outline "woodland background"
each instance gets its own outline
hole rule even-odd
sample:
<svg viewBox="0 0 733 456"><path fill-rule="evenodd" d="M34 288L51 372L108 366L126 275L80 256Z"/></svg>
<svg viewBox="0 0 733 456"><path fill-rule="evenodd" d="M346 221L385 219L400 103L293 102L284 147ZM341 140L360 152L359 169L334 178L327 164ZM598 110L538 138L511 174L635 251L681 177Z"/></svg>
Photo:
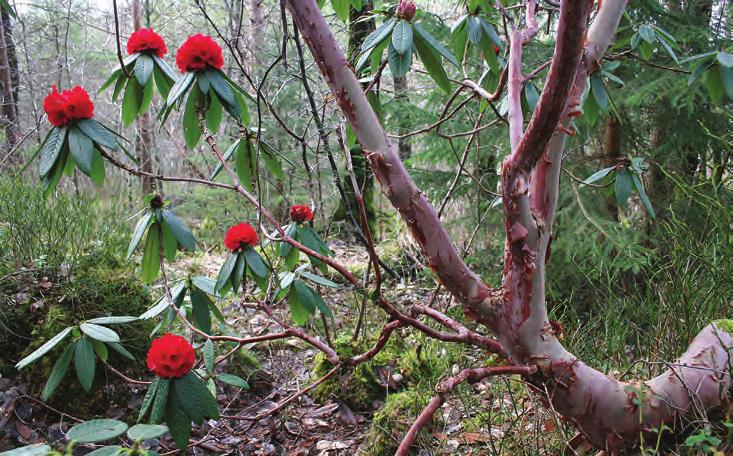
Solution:
<svg viewBox="0 0 733 456"><path fill-rule="evenodd" d="M563 344L589 364L618 374L647 377L665 367L647 360L674 359L699 329L713 319L730 317L733 292L732 93L725 91L725 81L705 77L689 82L695 67L683 59L711 50L732 50L733 9L729 0L631 1L604 69L605 105L602 96L591 96L565 159L551 261L548 267L548 305L552 319L563 325ZM141 396L108 371L89 401L70 383L72 394L46 406L32 399L49 364L21 375L12 367L22 355L84 314L138 315L163 293L160 285L142 286L136 276L137 262L123 259L144 194L160 191L193 229L201 249L176 261L173 275L197 274L214 276L223 259L223 233L230 225L257 217L251 206L228 190L140 179L108 166L105 187L97 188L80 174L63 178L54 196L42 198L35 165L25 167L49 128L41 103L53 84L65 89L82 84L93 96L96 118L131 140L133 153L155 173L209 178L217 164L200 144L196 150L186 149L178 112L161 129L140 123L125 129L110 91L95 93L118 65L112 1L39 0L13 3L18 17L2 13L0 68L4 145L0 155L0 394L15 388L26 398L7 419L0 414L0 451L59 434L59 409L74 417L127 416ZM169 63L179 45L193 32L231 40L225 49L226 73L253 94L255 90L239 68L246 68L270 106L250 104L250 123L278 151L282 177L261 166L260 197L282 221L290 204L313 204L316 228L348 268L364 274L368 255L356 239L334 183L334 171L346 183L346 155L340 137L344 121L306 51L306 73L334 155L335 170L321 141L301 80L297 43L290 23L283 57L283 26L280 3L270 0L118 1L122 46L138 21L166 38ZM433 127L448 99L416 61L405 79L393 79L387 70L379 83L384 125L397 138L410 174L438 208L467 263L491 283L500 280L503 245L502 213L495 203L500 164L508 149L506 127L501 121L471 137L449 135L473 130L480 115L486 124L499 116L474 98L439 126L444 138ZM484 353L413 336L390 344L385 353L340 383L314 393L285 414L251 429L239 422L204 449L218 454L236 448L277 455L296 450L322 452L388 454L432 393L436 380ZM477 394L457 394L419 443L434 454L550 454L570 439L573 431L542 408L517 379L463 386ZM398 303L429 301L455 318L463 319L460 308L440 289L398 217L363 172L356 179L364 184L380 254L396 275L383 288ZM325 368L323 360L302 346L276 343L253 347L232 362L250 380L251 390L221 392L231 407L263 406L285 393L272 385L294 389ZM367 311L365 324L354 333L361 301L354 293L340 289L323 291L336 316L326 335L323 323L313 318L308 325L343 349L366 346L385 319ZM679 442L667 451L680 453L724 451L731 442L731 416L702 417L679 432ZM596 171L639 157L648 165L642 179L656 217L652 218L636 191L619 205L612 174L587 186L580 183ZM420 21L443 43L450 44L450 27L466 10L461 1L418 1ZM632 50L632 36L646 23L673 35L672 56L661 43ZM554 42L542 37L525 50L525 67L538 70L539 85ZM233 332L257 335L267 324L231 307L225 314ZM124 335L137 359L143 359L151 328L141 324ZM345 48L359 17L343 23L328 6L323 9ZM225 150L238 128L226 120L216 139ZM475 68L480 72L479 53L474 51ZM283 123L302 139L286 134ZM144 372L140 361L132 372Z"/></svg>

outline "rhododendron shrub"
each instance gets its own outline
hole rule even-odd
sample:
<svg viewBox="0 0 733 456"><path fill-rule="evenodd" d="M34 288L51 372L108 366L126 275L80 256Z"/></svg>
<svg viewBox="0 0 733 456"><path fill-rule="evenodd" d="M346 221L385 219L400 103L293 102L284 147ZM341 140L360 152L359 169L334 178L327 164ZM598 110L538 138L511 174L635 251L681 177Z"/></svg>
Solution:
<svg viewBox="0 0 733 456"><path fill-rule="evenodd" d="M221 47L209 36L197 34L189 37L179 48L176 55L176 63L183 75L173 87L168 95L165 109L160 112L161 122L165 121L174 108L178 107L186 97L183 119L184 137L187 147L195 148L206 126L211 132L217 132L222 120L222 107L236 122L247 123L249 115L244 99L251 98L249 94L235 83L222 71L224 61Z"/></svg>
<svg viewBox="0 0 733 456"><path fill-rule="evenodd" d="M154 425L164 420L168 425L172 437L178 447L184 449L188 446L191 430L191 422L201 425L205 418L219 418L218 403L207 387L206 382L202 376L192 371L195 361L195 350L181 335L167 334L154 340L147 355L147 366L157 376L150 385L141 405L138 422L148 417L148 422Z"/></svg>
<svg viewBox="0 0 733 456"><path fill-rule="evenodd" d="M128 56L101 87L100 92L114 84L113 95L113 101L117 101L120 94L124 92L122 99L122 109L121 113L123 124L128 126L132 124L138 116L147 112L151 105L156 87L163 98L167 98L171 88L178 79L177 73L165 62L164 58L167 53L167 47L164 39L151 28L142 28L131 35L126 45Z"/></svg>
<svg viewBox="0 0 733 456"><path fill-rule="evenodd" d="M114 151L119 145L119 136L114 132L93 119L94 105L86 91L80 86L59 92L54 84L51 93L45 97L43 106L49 121L54 127L50 130L39 149L40 158L38 170L44 184L44 193L48 194L55 188L64 172L69 176L77 167L97 185L102 186L104 179L103 147Z"/></svg>
<svg viewBox="0 0 733 456"><path fill-rule="evenodd" d="M145 283L150 283L156 279L159 273L161 260L164 258L171 263L175 259L178 250L183 249L193 252L196 246L196 241L193 235L186 225L170 210L166 208L167 204L160 195L155 194L146 196L147 207L143 210L142 214L135 227L132 238L128 247L127 257L131 258L144 236L146 240L144 244L142 262L142 278Z"/></svg>
<svg viewBox="0 0 733 456"><path fill-rule="evenodd" d="M216 283L215 291L219 293L225 293L230 290L236 293L240 286L245 289L244 281L248 276L255 281L263 290L266 286L269 269L255 248L258 244L259 238L255 229L249 223L241 223L228 228L223 242L230 253L221 267Z"/></svg>

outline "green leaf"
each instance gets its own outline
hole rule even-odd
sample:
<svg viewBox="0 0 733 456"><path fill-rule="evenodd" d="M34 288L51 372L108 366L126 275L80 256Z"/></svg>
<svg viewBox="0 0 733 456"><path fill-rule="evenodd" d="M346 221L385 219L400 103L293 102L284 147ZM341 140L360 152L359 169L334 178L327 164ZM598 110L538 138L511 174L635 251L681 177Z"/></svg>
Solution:
<svg viewBox="0 0 733 456"><path fill-rule="evenodd" d="M300 251L295 248L291 248L287 254L285 258L285 263L287 268L291 269L299 263L300 259Z"/></svg>
<svg viewBox="0 0 733 456"><path fill-rule="evenodd" d="M732 54L725 52L719 52L716 54L716 58L720 65L721 65L727 68L733 68L733 54Z"/></svg>
<svg viewBox="0 0 733 456"><path fill-rule="evenodd" d="M361 51L364 52L377 46L388 37L391 33L396 24L395 20L391 17L378 27L370 34L365 38L363 42L361 47Z"/></svg>
<svg viewBox="0 0 733 456"><path fill-rule="evenodd" d="M195 72L186 72L183 77L177 80L177 81L171 89L166 101L166 105L169 107L173 107L175 104L188 89L191 85L193 81L195 76Z"/></svg>
<svg viewBox="0 0 733 456"><path fill-rule="evenodd" d="M135 120L138 114L143 98L143 88L140 86L135 78L130 78L127 83L122 103L122 121L125 126L130 126Z"/></svg>
<svg viewBox="0 0 733 456"><path fill-rule="evenodd" d="M143 441L153 439L159 437L168 432L168 428L163 425L137 424L127 429L127 437L134 441Z"/></svg>
<svg viewBox="0 0 733 456"><path fill-rule="evenodd" d="M313 289L300 280L294 280L293 287L298 296L298 300L305 305L308 309L315 307L325 315L328 317L333 317L333 314L321 296Z"/></svg>
<svg viewBox="0 0 733 456"><path fill-rule="evenodd" d="M628 203L628 199L630 195L632 182L631 172L627 169L623 169L616 175L615 189L615 193L618 204L623 207L627 207Z"/></svg>
<svg viewBox="0 0 733 456"><path fill-rule="evenodd" d="M241 113L230 84L222 74L220 70L210 68L206 70L206 74L210 82L212 87L218 96L224 108L236 119L240 117Z"/></svg>
<svg viewBox="0 0 733 456"><path fill-rule="evenodd" d="M245 389L249 388L247 381L235 375L230 374L226 373L222 373L217 375L217 379L223 382L231 385L236 387Z"/></svg>
<svg viewBox="0 0 733 456"><path fill-rule="evenodd" d="M298 325L303 325L307 322L309 318L311 313L315 312L315 309L308 309L305 304L301 302L298 294L293 287L291 287L288 296L288 302L290 307L291 317L294 322Z"/></svg>
<svg viewBox="0 0 733 456"><path fill-rule="evenodd" d="M205 333L210 334L211 332L211 318L209 306L210 299L207 294L195 287L190 289L190 296L195 325Z"/></svg>
<svg viewBox="0 0 733 456"><path fill-rule="evenodd" d="M199 71L198 70L196 79L197 79L198 86L202 93L207 94L208 94L210 88L210 84L209 80L206 76L206 73L203 71Z"/></svg>
<svg viewBox="0 0 733 456"><path fill-rule="evenodd" d="M96 360L93 346L89 338L85 337L81 337L76 343L74 358L75 371L80 382L83 388L86 392L90 392L95 374Z"/></svg>
<svg viewBox="0 0 733 456"><path fill-rule="evenodd" d="M112 98L115 103L116 103L119 97L119 95L122 91L124 87L125 87L128 80L129 79L125 76L120 76L122 77L118 78L115 84L113 91Z"/></svg>
<svg viewBox="0 0 733 456"><path fill-rule="evenodd" d="M206 416L215 419L219 417L218 404L215 398L211 395L204 382L192 372L190 372L184 376L173 380L175 389L175 393L178 398L186 398L181 402L184 412L197 424L201 424Z"/></svg>
<svg viewBox="0 0 733 456"><path fill-rule="evenodd" d="M48 175L58 160L65 142L67 133L67 127L54 127L48 134L42 146L39 165L39 173L42 177Z"/></svg>
<svg viewBox="0 0 733 456"><path fill-rule="evenodd" d="M178 243L173 232L168 224L164 220L160 224L162 231L163 248L164 256L168 262L174 262L176 253L178 247Z"/></svg>
<svg viewBox="0 0 733 456"><path fill-rule="evenodd" d="M161 236L160 225L157 223L153 223L149 229L146 239L146 243L144 249L142 261L142 279L144 283L152 283L156 278L158 274L160 265L160 242Z"/></svg>
<svg viewBox="0 0 733 456"><path fill-rule="evenodd" d="M118 147L118 143L114 136L110 133L111 132L94 119L81 119L76 122L76 125L82 132L96 143L105 147L113 150Z"/></svg>
<svg viewBox="0 0 733 456"><path fill-rule="evenodd" d="M717 103L721 103L725 92L725 89L721 75L716 66L713 66L703 74L703 84L707 90L712 100Z"/></svg>
<svg viewBox="0 0 733 456"><path fill-rule="evenodd" d="M336 15L340 20L345 21L348 19L349 13L349 9L351 2L350 0L331 0L332 6Z"/></svg>
<svg viewBox="0 0 733 456"><path fill-rule="evenodd" d="M110 76L102 85L97 93L100 93L110 86L120 78L125 77L122 72L122 68L119 68L114 71L113 72Z"/></svg>
<svg viewBox="0 0 733 456"><path fill-rule="evenodd" d="M186 145L189 149L194 149L198 142L202 133L200 128L197 110L197 101L199 97L199 91L195 85L189 94L184 111L183 119L184 137Z"/></svg>
<svg viewBox="0 0 733 456"><path fill-rule="evenodd" d="M388 49L388 59L389 67L393 77L398 78L405 77L411 66L412 62L412 52L407 52L403 54L398 54L390 42Z"/></svg>
<svg viewBox="0 0 733 456"><path fill-rule="evenodd" d="M239 253L237 256L237 261L234 269L231 276L231 283L233 291L236 293L239 287L243 280L246 267L245 257L243 253Z"/></svg>
<svg viewBox="0 0 733 456"><path fill-rule="evenodd" d="M451 89L448 77L439 59L418 35L414 41L414 44L418 54L426 69L431 77L435 82L444 92L449 93Z"/></svg>
<svg viewBox="0 0 733 456"><path fill-rule="evenodd" d="M167 422L171 436L179 449L185 450L188 446L191 430L191 418L184 412L183 405L176 395L173 389L171 389L167 403L166 414Z"/></svg>
<svg viewBox="0 0 733 456"><path fill-rule="evenodd" d="M41 395L42 400L47 402L53 395L55 391L67 373L69 364L74 353L74 345L69 345L62 354L56 361L50 373Z"/></svg>
<svg viewBox="0 0 733 456"><path fill-rule="evenodd" d="M292 239L297 239L298 228L298 224L295 222L291 222L284 230L285 234ZM291 244L287 242L281 242L279 248L279 257L287 257L292 248L293 248Z"/></svg>
<svg viewBox="0 0 733 456"><path fill-rule="evenodd" d="M690 76L688 80L688 85L690 85L702 76L707 70L709 68L713 65L713 59L709 58L701 61L693 68Z"/></svg>
<svg viewBox="0 0 733 456"><path fill-rule="evenodd" d="M92 140L88 137L79 129L73 126L68 133L70 153L79 168L84 174L89 175L91 174L92 163L94 150L94 146Z"/></svg>
<svg viewBox="0 0 733 456"><path fill-rule="evenodd" d="M227 162L237 149L238 145L244 138L238 138L235 142L231 144L222 157L224 162ZM212 173L208 180L213 180L216 178L223 168L223 163L219 162Z"/></svg>
<svg viewBox="0 0 733 456"><path fill-rule="evenodd" d="M601 110L605 112L608 107L608 95L604 84L601 78L595 74L590 77L590 81L592 93L595 100L598 106Z"/></svg>
<svg viewBox="0 0 733 456"><path fill-rule="evenodd" d="M148 83L153 72L154 66L154 61L149 55L145 54L141 54L138 58L136 62L134 71L137 81L141 87L145 87Z"/></svg>
<svg viewBox="0 0 733 456"><path fill-rule="evenodd" d="M638 32L641 38L649 44L654 44L656 35L653 29L650 25L645 24L640 27Z"/></svg>
<svg viewBox="0 0 733 456"><path fill-rule="evenodd" d="M19 370L30 364L40 358L51 350L69 334L74 327L67 327L45 343L29 355L18 362L14 367Z"/></svg>
<svg viewBox="0 0 733 456"><path fill-rule="evenodd" d="M85 334L94 339L98 340L102 342L108 342L112 343L120 341L119 335L114 331L106 327L87 322L83 322L85 323L81 323L80 328Z"/></svg>
<svg viewBox="0 0 733 456"><path fill-rule="evenodd" d="M308 226L301 226L299 232L299 240L306 246L324 255L329 256L332 254L329 248L316 232Z"/></svg>
<svg viewBox="0 0 733 456"><path fill-rule="evenodd" d="M299 271L301 276L318 284L326 286L332 288L340 288L340 285L324 277L313 274L306 271Z"/></svg>
<svg viewBox="0 0 733 456"><path fill-rule="evenodd" d="M150 212L146 212L136 225L135 229L134 229L132 238L128 247L127 258L128 259L132 256L149 225L153 214Z"/></svg>
<svg viewBox="0 0 733 456"><path fill-rule="evenodd" d="M672 58L675 63L679 63L677 56L672 47L662 36L658 35L657 36L657 40L662 46L670 57Z"/></svg>
<svg viewBox="0 0 733 456"><path fill-rule="evenodd" d="M117 456L125 453L122 453L123 447L119 445L108 445L110 446L105 446L86 454L86 456Z"/></svg>
<svg viewBox="0 0 733 456"><path fill-rule="evenodd" d="M169 401L170 387L170 379L160 379L158 384L156 393L150 411L150 418L149 422L152 424L156 424L162 421L166 410L166 405ZM190 427L190 420L189 425Z"/></svg>
<svg viewBox="0 0 733 456"><path fill-rule="evenodd" d="M585 185L591 184L600 180L607 176L609 173L615 169L615 167L607 167L595 172L583 181L580 186L581 187Z"/></svg>
<svg viewBox="0 0 733 456"><path fill-rule="evenodd" d="M266 168L278 179L284 179L284 173L280 162L277 158L280 154L268 143L264 141L260 140L259 142L260 148L260 157L264 160Z"/></svg>
<svg viewBox="0 0 733 456"><path fill-rule="evenodd" d="M444 58L456 67L460 67L453 54L432 35L419 24L413 24L413 30L416 36L419 36L425 44Z"/></svg>
<svg viewBox="0 0 733 456"><path fill-rule="evenodd" d="M142 115L147 112L151 104L153 98L154 92L154 84L152 81L142 87L143 91L142 92L142 96L140 104L138 111L138 115Z"/></svg>
<svg viewBox="0 0 733 456"><path fill-rule="evenodd" d="M210 295L217 296L215 289L216 281L210 278L201 276L197 276L192 279L193 285L198 288Z"/></svg>
<svg viewBox="0 0 733 456"><path fill-rule="evenodd" d="M105 343L99 341L94 339L91 340L91 341L96 354L102 362L106 362L108 359L109 352Z"/></svg>
<svg viewBox="0 0 733 456"><path fill-rule="evenodd" d="M210 99L210 103L205 113L205 117L206 123L209 129L213 133L218 132L223 117L222 110L222 106L217 96L213 91L209 95Z"/></svg>
<svg viewBox="0 0 733 456"><path fill-rule="evenodd" d="M493 73L500 74L501 68L497 56L490 39L484 34L481 39L480 46L482 50L484 58Z"/></svg>
<svg viewBox="0 0 733 456"><path fill-rule="evenodd" d="M100 187L104 184L105 173L104 162L101 155L97 149L94 148L92 158L92 166L90 176L91 181L97 186Z"/></svg>
<svg viewBox="0 0 733 456"><path fill-rule="evenodd" d="M719 70L720 74L720 79L727 94L730 99L733 100L733 69L726 67L722 65L718 65Z"/></svg>
<svg viewBox="0 0 733 456"><path fill-rule="evenodd" d="M483 31L479 17L475 15L471 15L466 19L467 35L468 39L472 44L477 46L480 44L481 38Z"/></svg>
<svg viewBox="0 0 733 456"><path fill-rule="evenodd" d="M0 453L0 455L5 456L46 456L52 452L52 448L48 445L44 444L34 444L32 445L26 446L7 451Z"/></svg>
<svg viewBox="0 0 733 456"><path fill-rule="evenodd" d="M646 192L643 184L639 177L635 172L632 175L633 182L636 189L640 196L641 201L647 212L650 218L655 218L655 213L653 207L649 198Z"/></svg>
<svg viewBox="0 0 733 456"><path fill-rule="evenodd" d="M207 339L203 347L203 358L205 366L208 372L211 373L214 371L216 357L214 344L211 339Z"/></svg>
<svg viewBox="0 0 733 456"><path fill-rule="evenodd" d="M260 256L257 251L250 247L246 247L242 250L248 267L253 273L259 277L264 278L268 276L268 271L267 267Z"/></svg>
<svg viewBox="0 0 733 456"><path fill-rule="evenodd" d="M153 76L154 80L159 92L164 100L169 96L171 88L173 83L173 79L169 79L160 69L158 65L156 65L153 72Z"/></svg>
<svg viewBox="0 0 733 456"><path fill-rule="evenodd" d="M109 316L107 317L101 317L88 320L87 319L87 323L100 324L104 325L115 324L124 324L133 322L138 320L138 317L130 316Z"/></svg>
<svg viewBox="0 0 733 456"><path fill-rule="evenodd" d="M172 82L177 82L179 79L178 74L169 66L167 62L156 55L155 54L151 54L156 66L166 78Z"/></svg>
<svg viewBox="0 0 733 456"><path fill-rule="evenodd" d="M413 32L411 24L405 20L398 20L392 32L391 41L393 47L400 55L412 50Z"/></svg>
<svg viewBox="0 0 733 456"><path fill-rule="evenodd" d="M252 191L252 177L255 171L255 158L253 153L254 151L249 138L247 138L240 142L236 151L236 173L241 185L249 191Z"/></svg>
<svg viewBox="0 0 733 456"><path fill-rule="evenodd" d="M67 436L67 440L79 443L93 443L105 441L121 436L127 431L128 425L122 421L111 419L95 419L78 424L69 429Z"/></svg>
<svg viewBox="0 0 733 456"><path fill-rule="evenodd" d="M178 242L188 251L195 251L196 241L193 235L181 219L176 216L172 211L165 209L162 210L163 219L170 227Z"/></svg>
<svg viewBox="0 0 733 456"><path fill-rule="evenodd" d="M451 46L456 56L456 58L459 62L463 60L466 50L466 45L468 41L466 21L468 15L464 15L455 22L451 28ZM416 34L419 34L418 27L415 27Z"/></svg>
<svg viewBox="0 0 733 456"><path fill-rule="evenodd" d="M220 269L217 279L215 289L217 293L221 292L221 291L229 280L233 270L237 262L238 255L235 253L230 253Z"/></svg>
<svg viewBox="0 0 733 456"><path fill-rule="evenodd" d="M133 355L119 343L107 343L107 345L113 349L116 352L125 358L129 359L127 360L135 361L135 359Z"/></svg>

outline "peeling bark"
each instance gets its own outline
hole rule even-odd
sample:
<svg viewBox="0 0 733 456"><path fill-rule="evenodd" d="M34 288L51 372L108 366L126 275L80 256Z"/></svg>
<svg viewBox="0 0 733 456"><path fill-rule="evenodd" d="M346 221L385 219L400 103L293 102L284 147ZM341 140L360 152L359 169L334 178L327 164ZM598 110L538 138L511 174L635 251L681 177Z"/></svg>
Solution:
<svg viewBox="0 0 733 456"><path fill-rule="evenodd" d="M727 400L731 387L729 350L733 345L733 324L711 323L700 332L682 357L661 375L648 381L623 382L587 366L560 344L548 319L545 304L545 257L551 237L551 228L555 213L565 135L559 127L570 116L579 115L577 108L588 75L596 69L614 33L625 5L625 0L604 0L591 29L586 29L591 1L568 0L562 1L555 51L543 92L527 128L503 165L502 186L506 232L505 266L502 290L493 290L465 265L456 251L432 206L411 179L362 92L359 84L313 0L285 0L300 29L321 72L364 148L382 190L405 221L443 284L464 306L466 313L488 326L496 335L515 365L536 366L538 373L528 378L536 390L559 413L572 420L589 441L598 448L612 451L636 445L641 437L663 424L670 424L690 413L694 403L704 408L717 406ZM511 140L516 139L516 120Z"/></svg>

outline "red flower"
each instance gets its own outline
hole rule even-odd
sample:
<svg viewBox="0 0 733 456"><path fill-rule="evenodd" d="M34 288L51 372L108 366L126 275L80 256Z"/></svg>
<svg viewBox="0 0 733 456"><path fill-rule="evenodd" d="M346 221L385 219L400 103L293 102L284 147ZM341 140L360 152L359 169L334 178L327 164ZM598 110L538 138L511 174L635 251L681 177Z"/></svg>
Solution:
<svg viewBox="0 0 733 456"><path fill-rule="evenodd" d="M226 233L224 241L225 246L232 252L239 250L245 246L255 247L258 242L258 236L254 228L247 223L241 223L231 227Z"/></svg>
<svg viewBox="0 0 733 456"><path fill-rule="evenodd" d="M224 66L224 62L221 48L211 37L201 34L197 34L189 37L177 51L176 60L177 65L182 73L189 71L202 70L209 66L220 69Z"/></svg>
<svg viewBox="0 0 733 456"><path fill-rule="evenodd" d="M192 368L195 362L195 353L193 348L183 337L172 334L166 334L161 337L154 340L153 341L147 355L147 367L159 377L164 378L182 377L188 373Z"/></svg>
<svg viewBox="0 0 733 456"><path fill-rule="evenodd" d="M413 0L400 0L396 8L396 15L398 18L407 20L409 22L414 18L416 11L416 6Z"/></svg>
<svg viewBox="0 0 733 456"><path fill-rule="evenodd" d="M70 90L66 90L60 93L57 90L56 85L54 85L51 92L44 100L43 107L48 116L49 120L53 125L58 127L66 125L70 120L92 118L94 111L94 105L91 101L87 92L82 87L77 86Z"/></svg>
<svg viewBox="0 0 733 456"><path fill-rule="evenodd" d="M295 205L290 207L289 212L291 220L300 223L313 220L314 216L313 212L308 206L304 205Z"/></svg>
<svg viewBox="0 0 733 456"><path fill-rule="evenodd" d="M167 52L166 44L161 36L154 32L152 28L141 28L133 33L130 37L127 43L127 50L128 54L132 54L149 51L155 53L158 57L163 58Z"/></svg>

